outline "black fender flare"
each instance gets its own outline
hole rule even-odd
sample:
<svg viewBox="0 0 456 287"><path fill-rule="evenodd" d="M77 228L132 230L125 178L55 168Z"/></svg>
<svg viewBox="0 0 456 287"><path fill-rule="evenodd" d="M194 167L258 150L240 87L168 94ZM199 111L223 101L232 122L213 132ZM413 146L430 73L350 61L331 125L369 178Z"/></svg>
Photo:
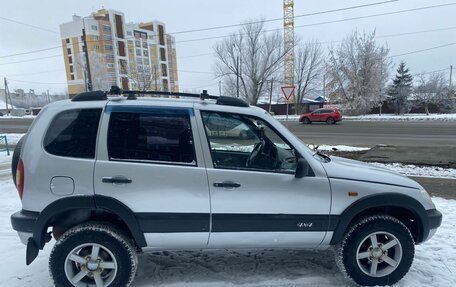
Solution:
<svg viewBox="0 0 456 287"><path fill-rule="evenodd" d="M418 221L419 232L418 234L417 243L422 242L428 235L430 231L429 219L427 213L422 204L412 197L402 194L380 193L382 194L376 194L364 197L356 201L346 208L340 216L333 234L330 244L334 245L342 241L345 235L345 233L353 219L362 212L371 208L382 207L400 207L408 210L414 214Z"/></svg>
<svg viewBox="0 0 456 287"><path fill-rule="evenodd" d="M102 210L107 211L116 215L127 225L136 243L139 247L143 247L147 246L144 235L140 228L138 221L134 213L124 204L116 199L109 197L100 195L90 196L79 196L71 196L56 200L47 206L39 215L35 223L35 226L33 230L33 241L39 249L43 249L46 242L46 234L49 223L53 217L64 212L78 209L97 210Z"/></svg>

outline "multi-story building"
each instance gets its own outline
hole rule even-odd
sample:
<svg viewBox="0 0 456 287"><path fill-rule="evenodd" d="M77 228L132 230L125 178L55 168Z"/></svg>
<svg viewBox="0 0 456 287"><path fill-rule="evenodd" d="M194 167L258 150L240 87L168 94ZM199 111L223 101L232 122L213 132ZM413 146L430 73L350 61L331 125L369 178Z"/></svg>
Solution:
<svg viewBox="0 0 456 287"><path fill-rule="evenodd" d="M61 24L60 29L68 87L70 96L86 90L88 86L89 70L93 88L105 90L114 84L124 89L147 89L169 91L179 91L176 55L174 37L166 33L165 24L158 21L143 23L125 23L125 17L122 12L111 10L102 9L86 17L73 16L73 21ZM85 31L88 55L85 54L84 40ZM90 69L87 69L87 56Z"/></svg>

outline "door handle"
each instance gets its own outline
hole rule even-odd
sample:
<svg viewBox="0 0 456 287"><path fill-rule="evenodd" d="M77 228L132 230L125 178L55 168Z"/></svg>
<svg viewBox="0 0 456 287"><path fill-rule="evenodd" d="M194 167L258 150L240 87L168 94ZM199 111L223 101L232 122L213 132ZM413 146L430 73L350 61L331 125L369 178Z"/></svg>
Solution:
<svg viewBox="0 0 456 287"><path fill-rule="evenodd" d="M132 180L123 176L116 176L114 177L103 177L102 180L103 183L123 184L131 183L132 181Z"/></svg>
<svg viewBox="0 0 456 287"><path fill-rule="evenodd" d="M237 188L241 186L241 184L229 181L225 181L223 182L214 182L213 186L216 187L233 188Z"/></svg>

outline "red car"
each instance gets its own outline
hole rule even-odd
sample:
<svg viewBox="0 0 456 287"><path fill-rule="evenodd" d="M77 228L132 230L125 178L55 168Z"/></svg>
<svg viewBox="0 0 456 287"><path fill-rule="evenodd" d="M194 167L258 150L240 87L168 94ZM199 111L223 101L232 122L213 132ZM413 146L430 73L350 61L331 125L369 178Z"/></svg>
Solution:
<svg viewBox="0 0 456 287"><path fill-rule="evenodd" d="M313 122L325 122L328 124L334 124L337 122L342 120L342 116L339 110L338 109L330 108L321 108L323 109L318 109L313 111L309 113L302 114L299 119L300 122L304 124L310 124Z"/></svg>

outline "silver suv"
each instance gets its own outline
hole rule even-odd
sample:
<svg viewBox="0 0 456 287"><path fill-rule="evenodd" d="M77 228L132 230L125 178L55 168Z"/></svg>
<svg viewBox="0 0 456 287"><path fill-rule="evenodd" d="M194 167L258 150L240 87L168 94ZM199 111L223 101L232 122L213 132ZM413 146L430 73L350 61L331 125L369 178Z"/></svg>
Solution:
<svg viewBox="0 0 456 287"><path fill-rule="evenodd" d="M442 216L425 190L415 181L391 171L355 161L326 155L312 151L286 128L263 110L235 98L202 95L160 93L183 98L137 98L131 90L115 96L100 91L80 94L73 99L50 104L42 110L16 149L13 161L13 174L22 203L22 210L12 215L11 222L23 243L27 245L26 264L30 264L52 236L56 241L50 256L49 268L56 286L127 286L133 281L137 267L137 253L157 250L290 248L295 249L323 249L334 246L337 265L347 278L361 285L377 285L394 284L407 273L413 261L415 245L430 239L441 224Z"/></svg>

